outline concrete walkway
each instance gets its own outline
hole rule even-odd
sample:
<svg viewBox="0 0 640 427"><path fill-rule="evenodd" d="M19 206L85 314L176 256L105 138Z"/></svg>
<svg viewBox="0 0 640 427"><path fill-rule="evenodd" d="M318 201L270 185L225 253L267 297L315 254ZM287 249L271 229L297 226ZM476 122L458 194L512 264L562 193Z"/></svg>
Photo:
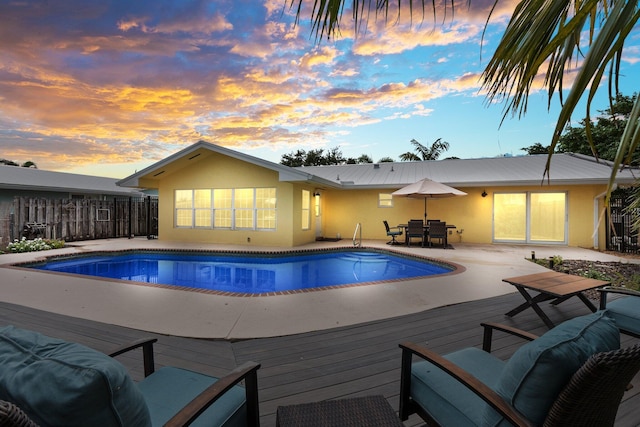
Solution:
<svg viewBox="0 0 640 427"><path fill-rule="evenodd" d="M534 250L538 259L558 255L565 259L576 259L632 262L626 259L587 249L552 246L488 245L456 243L454 250L397 246L391 247L380 241L365 241L362 246L379 247L418 254L462 265L466 269L463 273L430 278L275 296L238 297L211 295L195 292L138 285L114 281L43 272L8 265L63 253L79 253L91 251L153 248L174 249L217 249L263 251L283 250L278 248L239 247L169 242L136 238L73 242L63 249L33 253L0 255L0 300L56 313L164 334L200 338L239 339L287 335L388 318L417 312L441 306L496 296L516 291L513 287L502 282L502 278L544 271L543 267L526 260ZM352 246L350 240L335 243L321 242L294 248L301 249Z"/></svg>

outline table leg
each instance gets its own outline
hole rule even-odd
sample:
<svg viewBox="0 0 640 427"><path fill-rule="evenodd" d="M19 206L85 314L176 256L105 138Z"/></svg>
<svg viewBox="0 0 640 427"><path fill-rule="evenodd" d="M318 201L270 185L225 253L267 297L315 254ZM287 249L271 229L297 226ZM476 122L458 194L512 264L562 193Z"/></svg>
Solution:
<svg viewBox="0 0 640 427"><path fill-rule="evenodd" d="M541 293L537 296L533 297L528 293L526 289L520 286L516 286L516 288L524 298L526 302L517 307L505 314L507 316L512 317L530 306L534 310L543 321L550 329L554 327L554 324L543 311L539 306L538 302L546 301L553 298Z"/></svg>
<svg viewBox="0 0 640 427"><path fill-rule="evenodd" d="M553 305L557 305L561 303L574 296L576 296L581 299L586 306L593 312L597 311L597 307L581 292L575 294L569 295L555 299L551 304Z"/></svg>
<svg viewBox="0 0 640 427"><path fill-rule="evenodd" d="M597 307L593 304L591 300L590 300L581 292L577 294L577 295L592 312L596 312L597 311Z"/></svg>

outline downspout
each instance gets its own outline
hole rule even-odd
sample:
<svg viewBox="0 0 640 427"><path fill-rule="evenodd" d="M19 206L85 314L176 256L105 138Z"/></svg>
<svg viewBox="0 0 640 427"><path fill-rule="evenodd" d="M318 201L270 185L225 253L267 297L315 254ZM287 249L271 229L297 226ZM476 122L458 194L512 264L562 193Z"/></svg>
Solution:
<svg viewBox="0 0 640 427"><path fill-rule="evenodd" d="M599 194L594 197L594 232L592 236L593 238L593 248L597 250L599 241L599 225L601 221L599 208L599 204L598 200L605 197L608 191L603 191L605 192ZM617 189L617 184L614 184L611 190L612 192ZM605 250L606 248L606 242L605 244Z"/></svg>

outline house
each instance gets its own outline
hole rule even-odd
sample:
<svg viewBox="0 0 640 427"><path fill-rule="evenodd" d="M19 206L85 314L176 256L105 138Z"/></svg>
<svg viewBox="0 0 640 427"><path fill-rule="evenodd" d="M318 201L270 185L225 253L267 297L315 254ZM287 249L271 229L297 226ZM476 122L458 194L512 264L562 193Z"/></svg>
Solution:
<svg viewBox="0 0 640 427"><path fill-rule="evenodd" d="M122 188L117 185L118 179L68 173L49 171L39 169L14 166L0 165L0 203L13 201L14 197L18 196L35 198L100 199L119 197L138 197L143 195L138 189Z"/></svg>
<svg viewBox="0 0 640 427"><path fill-rule="evenodd" d="M412 218L423 218L426 205L427 218L438 218L457 227L450 231L449 242L550 244L605 248L605 226L602 214L604 197L611 171L611 163L576 154L557 154L552 157L549 177L543 177L547 155L473 159L325 166L291 168L209 143L200 141L118 182L121 187L157 188L160 202L159 221L159 238L165 240L290 247L312 242L320 237L351 238L358 224L364 239L387 239L382 220L394 224L405 223ZM394 197L391 192L425 177L465 191L468 196L428 200ZM617 185L632 185L635 180L632 171L624 170L618 173Z"/></svg>

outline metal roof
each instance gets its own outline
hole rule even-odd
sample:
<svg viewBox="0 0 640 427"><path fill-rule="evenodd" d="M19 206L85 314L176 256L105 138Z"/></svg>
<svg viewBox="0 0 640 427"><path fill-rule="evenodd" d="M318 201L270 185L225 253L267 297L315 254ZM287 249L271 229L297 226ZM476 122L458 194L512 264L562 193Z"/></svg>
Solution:
<svg viewBox="0 0 640 427"><path fill-rule="evenodd" d="M451 159L435 161L403 162L302 167L296 168L341 185L344 188L398 188L426 178L456 187L513 186L549 184L555 185L588 184L607 184L612 171L611 163L583 155L568 153L561 153L552 155L549 180L544 175L546 163L548 159L548 155L530 155L524 156L469 159ZM638 175L639 169L625 169L619 172L615 181L619 184L632 184Z"/></svg>
<svg viewBox="0 0 640 427"><path fill-rule="evenodd" d="M60 192L66 192L86 194L95 194L129 196L142 194L137 191L130 189L122 188L116 185L117 179L77 174L48 171L39 169L4 165L0 165L0 188L5 189Z"/></svg>

